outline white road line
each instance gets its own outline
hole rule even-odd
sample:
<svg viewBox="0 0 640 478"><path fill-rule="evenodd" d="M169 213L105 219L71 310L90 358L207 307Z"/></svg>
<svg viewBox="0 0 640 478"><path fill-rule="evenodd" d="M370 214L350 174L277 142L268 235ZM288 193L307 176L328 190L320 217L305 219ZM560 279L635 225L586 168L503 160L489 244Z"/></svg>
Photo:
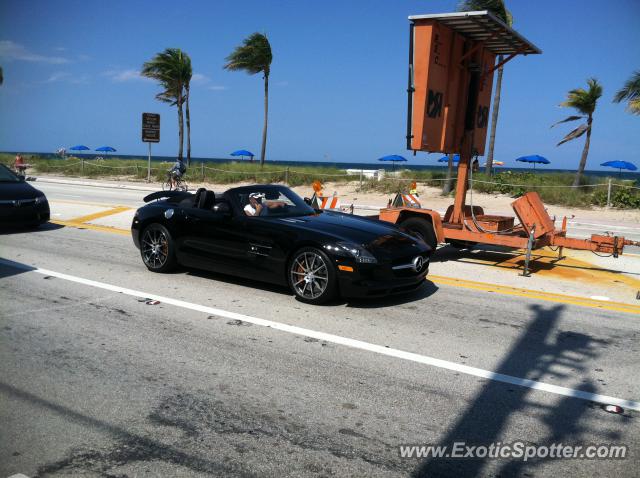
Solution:
<svg viewBox="0 0 640 478"><path fill-rule="evenodd" d="M135 297L152 299L174 306L234 320L239 320L249 323L297 335L316 339L370 352L445 369L469 375L555 394L599 403L616 405L633 410L640 411L640 402L587 392L503 374L448 361L344 337L236 313L149 293L91 280L49 270L18 264L0 258L0 264L66 280L72 282L115 292Z"/></svg>

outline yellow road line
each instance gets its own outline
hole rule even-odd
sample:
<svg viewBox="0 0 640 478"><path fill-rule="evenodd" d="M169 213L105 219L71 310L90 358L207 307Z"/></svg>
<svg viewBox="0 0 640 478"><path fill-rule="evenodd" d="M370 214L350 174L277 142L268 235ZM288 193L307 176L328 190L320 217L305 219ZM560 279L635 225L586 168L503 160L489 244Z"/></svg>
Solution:
<svg viewBox="0 0 640 478"><path fill-rule="evenodd" d="M434 275L429 275L428 279L437 284L445 285L501 294L568 304L614 311L631 313L640 315L640 306L612 301L602 301L583 297L545 292L487 283Z"/></svg>
<svg viewBox="0 0 640 478"><path fill-rule="evenodd" d="M73 221L68 221L52 220L49 222L56 224L64 226L77 228L81 229L85 229L111 233L128 236L132 233L129 230L106 226L95 225Z"/></svg>
<svg viewBox="0 0 640 478"><path fill-rule="evenodd" d="M50 199L48 203L56 203L67 204L78 205L91 206L111 208L120 207L124 207L116 204L99 203L95 202L79 201L72 200L54 199Z"/></svg>
<svg viewBox="0 0 640 478"><path fill-rule="evenodd" d="M131 210L133 208L123 206L119 206L110 209L83 216L74 218L68 220L68 222L77 223L82 223L116 214L127 211Z"/></svg>

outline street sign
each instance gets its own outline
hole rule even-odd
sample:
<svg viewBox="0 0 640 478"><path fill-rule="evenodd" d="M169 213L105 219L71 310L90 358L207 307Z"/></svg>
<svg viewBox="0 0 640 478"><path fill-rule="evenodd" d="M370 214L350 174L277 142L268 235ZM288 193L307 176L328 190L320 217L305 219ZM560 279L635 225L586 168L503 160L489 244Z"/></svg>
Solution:
<svg viewBox="0 0 640 478"><path fill-rule="evenodd" d="M153 113L142 113L142 142L157 143L160 141L160 115Z"/></svg>

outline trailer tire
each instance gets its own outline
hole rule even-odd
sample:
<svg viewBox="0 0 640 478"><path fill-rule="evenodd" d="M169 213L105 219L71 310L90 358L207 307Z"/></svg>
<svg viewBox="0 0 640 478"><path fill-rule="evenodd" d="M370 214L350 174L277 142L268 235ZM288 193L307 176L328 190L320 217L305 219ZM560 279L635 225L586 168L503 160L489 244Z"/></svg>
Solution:
<svg viewBox="0 0 640 478"><path fill-rule="evenodd" d="M457 240L449 240L448 244L457 249L471 249L477 245L477 243L476 242Z"/></svg>
<svg viewBox="0 0 640 478"><path fill-rule="evenodd" d="M407 229L411 233L420 237L430 246L433 251L435 251L438 243L434 228L431 222L419 217L411 217L399 223L400 227Z"/></svg>

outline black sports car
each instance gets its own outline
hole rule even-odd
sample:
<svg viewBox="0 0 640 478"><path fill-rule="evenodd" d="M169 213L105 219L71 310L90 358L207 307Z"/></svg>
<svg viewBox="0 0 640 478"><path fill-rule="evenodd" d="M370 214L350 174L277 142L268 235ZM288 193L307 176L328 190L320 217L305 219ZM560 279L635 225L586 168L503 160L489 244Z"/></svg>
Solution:
<svg viewBox="0 0 640 478"><path fill-rule="evenodd" d="M44 194L26 182L23 177L17 175L4 165L0 164L0 227L15 226L25 226L34 227L48 221L50 217L50 211L48 202Z"/></svg>
<svg viewBox="0 0 640 478"><path fill-rule="evenodd" d="M289 286L300 300L317 304L326 302L339 293L346 297L367 297L414 290L422 284L428 271L431 248L420 239L405 233L392 224L342 213L316 210L287 187L276 185L255 185L233 188L218 196L212 191L200 189L194 194L182 192L157 192L145 197L147 204L136 211L132 225L133 241L140 250L143 262L150 271L167 272L179 264Z"/></svg>

